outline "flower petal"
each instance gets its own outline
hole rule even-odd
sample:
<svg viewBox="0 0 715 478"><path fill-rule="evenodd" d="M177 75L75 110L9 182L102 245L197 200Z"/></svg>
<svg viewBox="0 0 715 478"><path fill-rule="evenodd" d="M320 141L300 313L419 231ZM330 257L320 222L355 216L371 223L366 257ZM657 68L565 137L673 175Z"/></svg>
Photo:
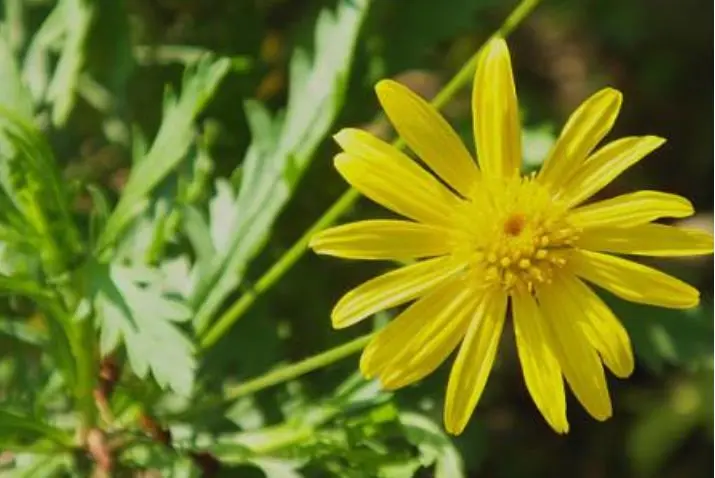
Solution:
<svg viewBox="0 0 715 478"><path fill-rule="evenodd" d="M400 268L374 278L360 285L343 296L334 307L332 314L333 327L338 328L347 327L377 312L402 304L422 295L464 268L464 264L455 261L450 257L441 257L423 261Z"/></svg>
<svg viewBox="0 0 715 478"><path fill-rule="evenodd" d="M375 86L377 96L388 117L398 133L421 160L433 171L460 194L466 196L479 178L479 171L466 148L457 134L436 109L426 101L403 85L391 80L382 80Z"/></svg>
<svg viewBox="0 0 715 478"><path fill-rule="evenodd" d="M713 236L709 233L701 230L680 228L661 224L643 224L638 226L623 228L616 227L608 228L589 229L583 232L577 244L581 248L596 251L623 254L655 256L685 256L709 254L713 254Z"/></svg>
<svg viewBox="0 0 715 478"><path fill-rule="evenodd" d="M460 278L439 287L413 304L379 332L363 351L360 363L362 374L369 378L377 376L386 389L396 389L418 380L435 370L455 348L466 332L469 319L472 315L480 296Z"/></svg>
<svg viewBox="0 0 715 478"><path fill-rule="evenodd" d="M601 227L606 226L613 227L634 226L644 224L662 218L681 218L691 216L694 212L693 206L686 198L673 194L655 191L638 191L576 208L569 213L568 220L574 226L580 228Z"/></svg>
<svg viewBox="0 0 715 478"><path fill-rule="evenodd" d="M560 197L568 206L572 207L584 201L603 188L624 171L633 165L645 156L663 144L666 140L653 136L623 138L612 142L601 148L596 152L562 185Z"/></svg>
<svg viewBox="0 0 715 478"><path fill-rule="evenodd" d="M505 319L507 296L500 290L486 292L475 311L465 337L451 371L446 394L444 416L445 425L448 432L456 435L463 431L482 393L494 361Z"/></svg>
<svg viewBox="0 0 715 478"><path fill-rule="evenodd" d="M552 428L559 433L567 433L569 429L566 413L566 400L561 368L554 352L551 348L544 318L531 294L516 292L512 297L513 316L517 349L527 388L538 409Z"/></svg>
<svg viewBox="0 0 715 478"><path fill-rule="evenodd" d="M575 276L569 275L564 277L560 284L568 294L568 300L572 301L577 320L581 326L591 344L600 354L605 364L617 377L624 378L630 376L634 368L634 358L630 340L627 332L621 323L606 304L601 300L595 292Z"/></svg>
<svg viewBox="0 0 715 478"><path fill-rule="evenodd" d="M502 39L494 39L488 43L480 56L473 85L472 100L473 126L477 152L477 158L483 174L491 178L511 176L519 173L521 166L521 136L519 111L509 52L506 42Z"/></svg>
<svg viewBox="0 0 715 478"><path fill-rule="evenodd" d="M448 254L452 248L449 238L449 231L441 227L406 221L388 220L367 220L334 227L320 232L311 238L310 247L317 253L352 259L380 259L395 260L430 257Z"/></svg>
<svg viewBox="0 0 715 478"><path fill-rule="evenodd" d="M418 221L436 224L449 224L450 214L457 204L459 199L436 179L407 156L388 144L363 131L354 129L343 129L334 138L347 153L338 154L335 159L335 166L346 181L367 197L397 213Z"/></svg>
<svg viewBox="0 0 715 478"><path fill-rule="evenodd" d="M568 267L577 275L599 286L628 301L676 309L687 309L697 306L699 302L699 291L691 286L671 276L646 266L631 261L607 254L582 250L574 250L569 258Z"/></svg>
<svg viewBox="0 0 715 478"><path fill-rule="evenodd" d="M575 112L571 115L538 174L538 181L543 184L555 190L579 167L595 147L611 129L618 115L622 102L622 93L609 87L599 91L583 102Z"/></svg>
<svg viewBox="0 0 715 478"><path fill-rule="evenodd" d="M572 301L566 299L564 291L555 284L551 286L540 287L538 291L538 299L548 326L551 346L558 359L568 383L579 401L589 413L598 420L604 420L612 416L612 407L601 361L596 351L589 342L584 332L575 319L581 315L582 311L574 310Z"/></svg>

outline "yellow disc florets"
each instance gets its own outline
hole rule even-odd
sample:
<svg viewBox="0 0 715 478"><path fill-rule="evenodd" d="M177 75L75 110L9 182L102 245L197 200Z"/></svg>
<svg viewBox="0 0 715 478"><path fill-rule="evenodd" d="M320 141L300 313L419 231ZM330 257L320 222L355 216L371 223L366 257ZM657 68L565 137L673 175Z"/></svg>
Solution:
<svg viewBox="0 0 715 478"><path fill-rule="evenodd" d="M499 285L507 291L517 287L532 291L536 284L550 282L555 270L566 265L569 250L578 238L578 230L570 226L566 219L566 208L553 198L552 194L531 177L520 178L516 177L499 183L483 182L459 214L460 228L465 234L463 244L459 249L469 255L473 272L488 284Z"/></svg>

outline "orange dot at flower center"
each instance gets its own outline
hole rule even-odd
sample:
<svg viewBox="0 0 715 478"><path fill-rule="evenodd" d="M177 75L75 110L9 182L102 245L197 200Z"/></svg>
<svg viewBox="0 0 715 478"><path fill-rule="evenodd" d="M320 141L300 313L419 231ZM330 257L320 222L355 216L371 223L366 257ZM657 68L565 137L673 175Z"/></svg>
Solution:
<svg viewBox="0 0 715 478"><path fill-rule="evenodd" d="M507 219L504 224L504 232L511 236L517 236L521 234L526 225L527 219L525 215L520 213L512 213Z"/></svg>

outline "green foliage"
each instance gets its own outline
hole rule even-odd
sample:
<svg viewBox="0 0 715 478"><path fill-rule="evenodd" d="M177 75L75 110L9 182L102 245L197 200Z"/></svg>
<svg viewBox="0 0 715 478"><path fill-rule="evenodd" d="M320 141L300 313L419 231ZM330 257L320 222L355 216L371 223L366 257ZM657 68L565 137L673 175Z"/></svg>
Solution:
<svg viewBox="0 0 715 478"><path fill-rule="evenodd" d="M312 57L304 47L296 48L290 63L288 102L285 113L273 116L257 102L246 101L245 110L252 138L241 167L233 176L241 180L236 194L227 183L216 183L217 196L211 201L208 222L212 227L200 222L200 214L193 214L194 223L188 225L187 234L191 237L202 262L197 263L197 285L192 292L190 302L196 311L193 323L200 333L204 331L229 293L239 285L249 261L260 251L278 215L295 190L304 171L308 167L319 144L324 140L344 101L346 85L359 28L367 10L367 0L341 3L335 12L323 10L315 22L314 47ZM208 250L208 244L213 244L213 251ZM211 230L211 239L205 236Z"/></svg>
<svg viewBox="0 0 715 478"><path fill-rule="evenodd" d="M146 155L136 161L120 200L107 222L98 240L97 248L100 252L113 245L130 222L147 207L151 191L174 170L184 157L192 143L193 122L214 93L219 83L229 70L230 62L226 59L213 60L205 57L194 69L187 69L184 75L181 95L178 99L169 91L165 97L163 121L155 139Z"/></svg>
<svg viewBox="0 0 715 478"><path fill-rule="evenodd" d="M147 268L143 270L128 267L115 263L107 264L89 263L86 279L91 289L89 295L100 330L99 342L101 355L107 355L115 350L121 338L125 342L129 364L137 377L146 378L150 370L160 387L170 387L178 393L186 395L191 391L196 364L191 341L176 327L175 323L189 320L192 312L181 300L174 298L161 288L162 280L159 271Z"/></svg>
<svg viewBox="0 0 715 478"><path fill-rule="evenodd" d="M644 364L658 372L662 372L666 366L676 366L692 369L697 369L710 366L713 350L712 336L713 332L713 310L712 303L705 303L694 309L683 311L674 311L619 301L614 304L614 309L623 320L628 330L637 353Z"/></svg>
<svg viewBox="0 0 715 478"><path fill-rule="evenodd" d="M18 445L35 447L41 445L38 441L45 440L49 440L63 447L69 447L71 444L71 437L62 431L51 426L31 416L24 416L7 411L0 411L0 445L4 448L13 448Z"/></svg>
<svg viewBox="0 0 715 478"><path fill-rule="evenodd" d="M31 118L33 110L32 100L24 83L21 79L15 59L9 43L6 38L7 32L5 28L0 36L0 76L6 81L0 93L0 105L24 119Z"/></svg>

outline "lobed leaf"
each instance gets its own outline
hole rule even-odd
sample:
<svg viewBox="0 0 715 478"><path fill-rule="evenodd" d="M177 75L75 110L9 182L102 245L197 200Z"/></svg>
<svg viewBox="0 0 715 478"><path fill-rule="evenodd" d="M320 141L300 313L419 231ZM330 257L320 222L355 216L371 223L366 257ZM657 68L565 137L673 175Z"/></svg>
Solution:
<svg viewBox="0 0 715 478"><path fill-rule="evenodd" d="M244 158L239 190L235 194L225 182L217 181L217 194L211 205L208 221L201 225L195 215L187 227L195 233L199 229L210 230L215 253L207 258L206 236L192 235L196 247L202 251L202 261L198 263L195 274L197 279L189 302L196 312L193 324L199 332L204 332L227 296L237 288L250 261L260 252L277 217L294 192L303 173L311 161L318 146L325 138L345 99L345 88L360 27L368 10L369 0L358 0L351 2L340 2L335 12L323 10L316 21L312 59L305 49L297 49L291 60L288 102L284 119L279 115L271 117L267 110L257 102L246 102L245 109L253 139Z"/></svg>
<svg viewBox="0 0 715 478"><path fill-rule="evenodd" d="M193 353L193 345L181 330L178 323L188 320L192 312L179 297L161 289L159 271L152 269L140 270L115 263L103 264L94 262L87 267L87 281L90 285L90 295L100 330L100 349L102 354L110 354L122 341L126 347L129 364L136 375L145 379L150 372L162 388L168 387L185 396L191 391L196 363Z"/></svg>
<svg viewBox="0 0 715 478"><path fill-rule="evenodd" d="M151 147L144 157L135 162L119 202L109 218L96 246L96 251L99 255L109 247L114 245L127 227L150 203L149 195L177 166L185 157L193 141L193 122L215 92L220 82L230 69L230 60L224 58L216 60L206 57L194 67L185 71L181 95L178 100L169 96L165 102L163 122Z"/></svg>

